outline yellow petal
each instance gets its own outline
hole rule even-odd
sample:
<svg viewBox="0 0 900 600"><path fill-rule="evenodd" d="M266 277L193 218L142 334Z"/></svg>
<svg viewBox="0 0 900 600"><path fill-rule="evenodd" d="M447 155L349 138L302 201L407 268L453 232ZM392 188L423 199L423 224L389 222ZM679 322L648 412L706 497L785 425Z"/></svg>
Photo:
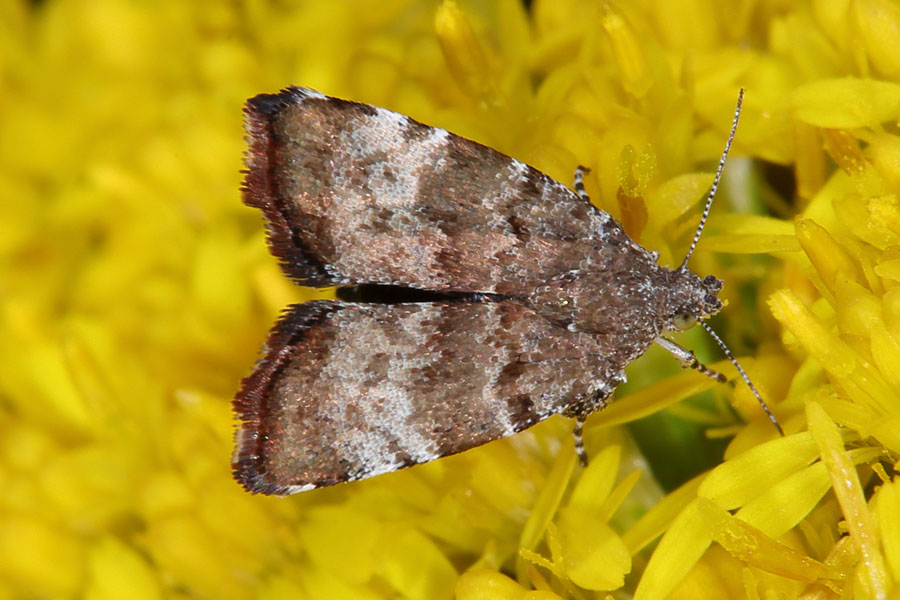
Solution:
<svg viewBox="0 0 900 600"><path fill-rule="evenodd" d="M379 549L383 554L383 561L379 570L381 576L404 598L415 600L428 600L438 598L449 598L457 579L457 573L447 557L432 539L413 528L408 528L404 531L388 531Z"/></svg>
<svg viewBox="0 0 900 600"><path fill-rule="evenodd" d="M588 466L581 475L569 498L568 506L581 508L596 511L603 504L610 492L615 481L618 471L621 449L619 445L611 445L604 448L597 456L592 456Z"/></svg>
<svg viewBox="0 0 900 600"><path fill-rule="evenodd" d="M758 496L746 503L735 515L772 538L780 537L788 532L809 515L831 488L831 481L822 462L817 462L779 481L772 483ZM853 451L851 457L856 465L877 459L880 450L876 448L864 448Z"/></svg>
<svg viewBox="0 0 900 600"><path fill-rule="evenodd" d="M560 452L535 503L527 520L522 529L519 541L520 548L533 550L544 535L545 530L555 514L565 491L575 465L576 459L574 452ZM527 564L518 556L517 563L517 572L521 580L524 576Z"/></svg>
<svg viewBox="0 0 900 600"><path fill-rule="evenodd" d="M677 586L712 542L713 531L707 517L699 508L696 500L682 511L668 529L650 559L634 595L635 600L663 598Z"/></svg>
<svg viewBox="0 0 900 600"><path fill-rule="evenodd" d="M795 89L791 96L791 103L795 117L804 122L821 127L844 129L877 125L886 121L896 120L900 114L900 85L893 83L868 79L843 78L818 80L802 85Z"/></svg>
<svg viewBox="0 0 900 600"><path fill-rule="evenodd" d="M877 495L877 500L875 507L878 519L880 538L882 542L887 565L894 582L900 581L900 485L896 481L883 484Z"/></svg>
<svg viewBox="0 0 900 600"><path fill-rule="evenodd" d="M623 585L625 576L631 571L631 556L621 539L606 523L596 517L592 511L579 507L566 507L560 511L557 523L559 530L562 552L562 560L566 576L574 583L580 587L593 590L616 590Z"/></svg>
<svg viewBox="0 0 900 600"><path fill-rule="evenodd" d="M847 377L855 368L854 351L830 331L794 294L787 290L780 290L770 297L769 302L773 315L789 329L809 353L819 360L825 369L840 377Z"/></svg>
<svg viewBox="0 0 900 600"><path fill-rule="evenodd" d="M639 98L644 96L652 83L643 52L642 46L635 33L622 16L611 6L605 5L602 20L602 25L607 34L612 47L613 55L621 75L623 88L632 95Z"/></svg>
<svg viewBox="0 0 900 600"><path fill-rule="evenodd" d="M456 585L456 600L521 600L526 590L510 578L497 572L488 570L471 570L461 575Z"/></svg>
<svg viewBox="0 0 900 600"><path fill-rule="evenodd" d="M728 552L749 565L771 573L807 582L814 581L827 571L825 565L778 542L704 498L698 498L698 510L709 522L709 526L713 531L713 538Z"/></svg>
<svg viewBox="0 0 900 600"><path fill-rule="evenodd" d="M116 600L126 597L136 600L153 600L162 597L162 587L146 558L140 555L135 548L129 546L114 538L108 536L98 541L91 550L88 559L88 581L84 598L88 600Z"/></svg>
<svg viewBox="0 0 900 600"><path fill-rule="evenodd" d="M443 0L435 14L435 30L448 67L458 84L468 93L476 98L487 100L491 103L497 102L497 92L490 76L492 71L485 52L463 11L454 0Z"/></svg>
<svg viewBox="0 0 900 600"><path fill-rule="evenodd" d="M0 530L0 553L4 558L0 563L0 573L12 591L21 590L20 596L41 595L48 597L75 597L83 581L82 544L75 536L34 517L23 515L7 515Z"/></svg>
<svg viewBox="0 0 900 600"><path fill-rule="evenodd" d="M830 233L811 219L796 219L796 234L800 243L814 265L823 281L829 286L833 286L837 277L843 277L847 279L858 280L862 279L858 268L840 245L836 243Z"/></svg>
<svg viewBox="0 0 900 600"><path fill-rule="evenodd" d="M649 415L677 402L711 388L718 384L707 377L691 372L684 372L642 388L630 394L626 401L612 403L601 411L592 416L591 421L594 426L601 424L608 426L624 423ZM707 366L721 372L734 372L730 362L724 361Z"/></svg>
<svg viewBox="0 0 900 600"><path fill-rule="evenodd" d="M668 494L648 511L622 536L624 542L633 555L666 531L670 524L685 508L696 497L698 488L704 479L702 475L694 478Z"/></svg>
<svg viewBox="0 0 900 600"><path fill-rule="evenodd" d="M856 0L852 5L857 27L861 35L861 40L866 48L870 59L876 71L892 79L900 74L900 58L896 50L900 45L900 11L896 4L882 0Z"/></svg>
<svg viewBox="0 0 900 600"><path fill-rule="evenodd" d="M650 212L649 223L659 228L669 224L696 207L708 191L715 175L708 173L689 173L679 175L665 181L649 190L647 194L647 204L654 209ZM708 238L704 238L704 243L708 242Z"/></svg>
<svg viewBox="0 0 900 600"><path fill-rule="evenodd" d="M351 583L364 583L370 579L375 569L377 559L375 549L380 546L379 541L382 534L382 525L375 519L354 509L336 506L322 506L308 512L300 536L311 561L321 569L332 573Z"/></svg>
<svg viewBox="0 0 900 600"><path fill-rule="evenodd" d="M811 436L807 432L776 438L731 458L710 472L698 489L698 495L708 498L724 509L731 509L742 506L765 491L769 485L799 471L814 461L817 455L817 449Z"/></svg>
<svg viewBox="0 0 900 600"><path fill-rule="evenodd" d="M640 479L642 474L640 470L635 470L624 477L616 486L605 500L597 513L597 517L604 522L609 521L626 499Z"/></svg>
<svg viewBox="0 0 900 600"><path fill-rule="evenodd" d="M886 597L888 582L883 556L880 551L877 531L866 501L855 467L845 449L836 426L818 403L808 402L806 411L810 430L819 449L820 456L828 471L837 498L845 518L850 535L860 556L860 573L868 591L874 597L879 598Z"/></svg>
<svg viewBox="0 0 900 600"><path fill-rule="evenodd" d="M766 217L743 215L721 215L714 222L717 233L704 238L704 248L712 251L738 253L764 253L795 252L801 249L797 241L793 225L789 222Z"/></svg>

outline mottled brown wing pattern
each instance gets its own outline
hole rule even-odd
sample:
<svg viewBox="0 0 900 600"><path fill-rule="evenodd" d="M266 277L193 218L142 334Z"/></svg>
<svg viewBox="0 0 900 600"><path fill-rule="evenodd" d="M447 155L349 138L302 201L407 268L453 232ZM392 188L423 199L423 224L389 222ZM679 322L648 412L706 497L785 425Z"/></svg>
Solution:
<svg viewBox="0 0 900 600"><path fill-rule="evenodd" d="M609 340L555 327L529 309L513 301L487 302L449 302L387 305L316 301L291 307L272 331L264 357L237 395L236 406L241 422L233 464L237 479L252 492L286 494L376 475L459 452L514 433L573 405L604 400L621 379L622 364L610 364Z"/></svg>
<svg viewBox="0 0 900 600"><path fill-rule="evenodd" d="M236 478L251 492L287 494L372 476L459 452L519 431L555 413L575 417L574 447L583 464L588 462L581 435L586 415L600 408L624 377L623 368L656 341L687 366L721 380L721 376L701 365L690 351L662 337L665 332L684 328L721 310L721 282L711 275L702 279L685 266L703 228L737 123L737 112L700 223L683 264L674 270L658 265L657 256L630 240L613 218L590 205L577 172L574 192L531 167L484 146L384 109L332 98L308 89L293 88L252 98L245 107L248 148L244 203L261 208L267 221L270 247L290 276L306 286L341 286L342 301L318 301L292 307L274 328L255 372L245 380L234 404L241 420L233 463ZM703 323L730 358L767 412L768 408L724 343Z"/></svg>
<svg viewBox="0 0 900 600"><path fill-rule="evenodd" d="M276 95L260 95L248 102L246 110L249 147L244 193L245 203L262 209L268 222L270 246L290 276L303 285L387 284L439 291L461 291L521 295L561 273L595 261L592 257L609 237L631 244L615 221L559 183L527 165L477 143L388 110L332 98L304 88L290 88Z"/></svg>

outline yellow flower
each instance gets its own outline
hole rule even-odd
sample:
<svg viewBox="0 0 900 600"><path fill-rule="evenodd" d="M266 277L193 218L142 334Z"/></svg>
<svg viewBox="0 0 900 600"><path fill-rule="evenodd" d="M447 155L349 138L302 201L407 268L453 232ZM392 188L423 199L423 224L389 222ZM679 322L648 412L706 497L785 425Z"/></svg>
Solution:
<svg viewBox="0 0 900 600"><path fill-rule="evenodd" d="M0 216L0 598L496 598L528 600L560 598L891 597L900 578L900 179L900 8L887 0L812 0L797 3L607 2L573 0L421 2L412 0L209 3L121 0L12 0L0 6L0 167L5 193ZM568 184L576 164L593 169L585 184L595 203L619 219L633 238L674 266L684 255L726 134L739 87L747 90L735 145L709 225L690 264L696 272L722 277L729 305L712 324L730 343L788 434L780 438L744 384L720 386L653 350L632 366L614 404L589 419L585 434L592 465L582 470L573 457L569 421L556 417L514 437L414 469L283 499L250 496L231 480L232 395L252 364L267 328L284 305L324 295L291 285L268 254L258 213L240 204L243 100L291 84L397 110L514 155ZM709 363L719 356L701 331L682 340ZM709 364L732 377L730 362Z"/></svg>

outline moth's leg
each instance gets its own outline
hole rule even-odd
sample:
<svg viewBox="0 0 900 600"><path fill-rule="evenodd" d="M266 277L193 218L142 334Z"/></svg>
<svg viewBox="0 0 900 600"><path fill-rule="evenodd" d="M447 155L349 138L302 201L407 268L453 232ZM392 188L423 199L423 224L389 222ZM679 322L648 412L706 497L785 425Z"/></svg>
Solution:
<svg viewBox="0 0 900 600"><path fill-rule="evenodd" d="M611 384L601 388L588 398L572 405L562 412L563 416L576 419L573 430L574 447L580 463L585 468L588 464L588 457L584 446L583 435L583 429L587 416L606 407L615 387L619 383L625 381L625 374L623 370L613 377Z"/></svg>
<svg viewBox="0 0 900 600"><path fill-rule="evenodd" d="M583 440L583 428L585 421L585 417L581 416L577 416L575 419L575 424L573 430L574 446L576 454L582 467L587 467L588 463L588 459Z"/></svg>
<svg viewBox="0 0 900 600"><path fill-rule="evenodd" d="M582 166L578 166L575 171L574 176L574 187L576 192L580 198L590 203L590 199L584 187L583 179L584 175L590 173L590 169Z"/></svg>
<svg viewBox="0 0 900 600"><path fill-rule="evenodd" d="M707 376L719 382L724 382L728 380L724 375L713 370L699 362L693 352L661 336L655 339L656 343L669 352L681 363L682 367L695 369Z"/></svg>

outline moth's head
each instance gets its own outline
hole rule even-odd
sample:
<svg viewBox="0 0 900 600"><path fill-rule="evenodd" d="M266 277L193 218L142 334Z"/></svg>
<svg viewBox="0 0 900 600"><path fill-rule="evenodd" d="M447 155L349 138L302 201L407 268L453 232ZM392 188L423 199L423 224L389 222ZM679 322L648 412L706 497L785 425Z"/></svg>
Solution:
<svg viewBox="0 0 900 600"><path fill-rule="evenodd" d="M673 330L687 330L694 326L698 320L704 319L719 312L722 307L722 303L717 294L722 288L722 282L710 274L702 279L694 273L684 268L670 271L663 315L663 319L666 329Z"/></svg>

